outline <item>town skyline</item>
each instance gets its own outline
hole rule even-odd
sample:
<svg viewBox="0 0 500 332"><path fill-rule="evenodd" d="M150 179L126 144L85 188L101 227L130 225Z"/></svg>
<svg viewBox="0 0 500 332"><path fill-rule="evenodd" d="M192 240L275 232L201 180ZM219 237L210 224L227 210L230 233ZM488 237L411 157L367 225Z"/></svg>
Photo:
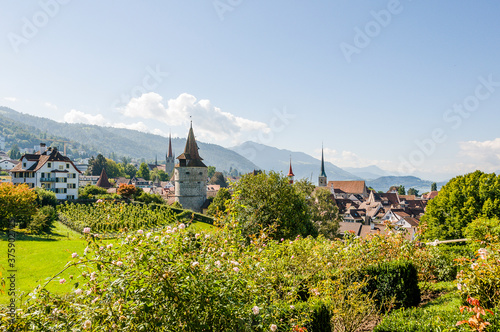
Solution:
<svg viewBox="0 0 500 332"><path fill-rule="evenodd" d="M191 115L197 127L197 137L200 141L230 147L248 140L282 149L304 152L319 159L323 141L326 160L342 168L375 165L387 171L411 174L430 179L446 179L478 169L488 172L499 171L500 140L495 128L500 116L496 111L500 105L500 75L495 60L500 53L497 32L500 24L495 18L500 5L495 3L448 2L436 4L411 1L362 1L355 4L322 1L314 5L233 1L208 1L194 5L174 3L125 3L118 6L93 2L81 3L51 0L25 4L9 3L3 6L8 15L0 24L0 35L4 36L0 58L7 65L2 70L0 104L24 113L46 117L62 122L78 122L134 129L169 136L183 137Z"/></svg>

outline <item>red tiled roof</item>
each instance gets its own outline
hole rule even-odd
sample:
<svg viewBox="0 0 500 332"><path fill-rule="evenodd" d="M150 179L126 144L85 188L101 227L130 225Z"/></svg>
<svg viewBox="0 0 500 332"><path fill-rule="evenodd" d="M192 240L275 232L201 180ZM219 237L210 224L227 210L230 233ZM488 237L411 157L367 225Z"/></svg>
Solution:
<svg viewBox="0 0 500 332"><path fill-rule="evenodd" d="M355 194L363 194L367 192L365 181L329 181L327 185L327 187L333 187L335 191L337 189L338 189L346 193Z"/></svg>

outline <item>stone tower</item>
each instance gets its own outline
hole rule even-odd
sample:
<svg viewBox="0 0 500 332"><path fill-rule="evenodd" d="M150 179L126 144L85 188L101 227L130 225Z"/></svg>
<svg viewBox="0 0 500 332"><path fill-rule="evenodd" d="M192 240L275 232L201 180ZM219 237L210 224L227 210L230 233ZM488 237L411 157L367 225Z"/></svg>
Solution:
<svg viewBox="0 0 500 332"><path fill-rule="evenodd" d="M202 161L202 158L199 156L198 149L191 123L190 129L188 135L184 152L176 158L180 161L174 168L175 186L175 201L179 202L185 209L190 209L196 212L202 212L201 208L206 199L207 167Z"/></svg>
<svg viewBox="0 0 500 332"><path fill-rule="evenodd" d="M318 179L318 186L321 187L326 187L327 185L327 176L325 170L324 163L323 146L322 148L321 167L321 171L320 175Z"/></svg>
<svg viewBox="0 0 500 332"><path fill-rule="evenodd" d="M169 136L169 143L168 152L166 155L166 160L165 171L172 179L173 172L175 165L175 158L172 152L171 133Z"/></svg>

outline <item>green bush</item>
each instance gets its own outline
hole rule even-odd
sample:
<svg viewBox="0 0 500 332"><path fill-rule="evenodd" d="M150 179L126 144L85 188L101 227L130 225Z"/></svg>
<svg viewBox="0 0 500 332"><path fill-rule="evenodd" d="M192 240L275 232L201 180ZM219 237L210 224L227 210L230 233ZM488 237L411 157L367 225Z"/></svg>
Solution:
<svg viewBox="0 0 500 332"><path fill-rule="evenodd" d="M37 195L37 202L40 207L46 206L48 205L54 207L58 204L58 201L54 192L38 187L35 188L35 192Z"/></svg>
<svg viewBox="0 0 500 332"><path fill-rule="evenodd" d="M43 232L48 232L50 229L53 223L57 218L57 214L55 208L51 206L44 206L40 208L29 223L27 228L34 234L39 234Z"/></svg>
<svg viewBox="0 0 500 332"><path fill-rule="evenodd" d="M443 281L451 281L455 280L457 275L458 269L458 265L455 260L461 257L467 257L471 258L474 257L474 252L468 246L462 245L456 245L452 246L444 245L438 245L440 246L430 247L429 249L433 256L432 265L433 263L433 279L438 282Z"/></svg>
<svg viewBox="0 0 500 332"><path fill-rule="evenodd" d="M420 304L420 290L418 284L418 274L416 269L412 262L407 260L395 260L397 261L384 262L374 265L370 265L365 267L360 270L357 279L360 280L367 279L367 284L363 290L368 293L374 294L374 299L382 310L387 309L384 307L394 301L393 305L397 308L402 307L411 307Z"/></svg>

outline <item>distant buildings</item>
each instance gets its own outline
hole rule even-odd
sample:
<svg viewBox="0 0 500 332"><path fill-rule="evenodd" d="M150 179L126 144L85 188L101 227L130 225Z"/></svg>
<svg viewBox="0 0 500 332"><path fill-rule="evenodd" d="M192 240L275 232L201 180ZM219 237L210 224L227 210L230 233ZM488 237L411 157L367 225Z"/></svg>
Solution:
<svg viewBox="0 0 500 332"><path fill-rule="evenodd" d="M41 142L39 151L35 153L23 155L16 166L10 170L12 178L12 183L17 184L26 183L31 188L38 187L42 187L56 194L57 199L78 199L79 177L80 171L68 157L64 156L55 148L50 148L46 149L46 145Z"/></svg>

